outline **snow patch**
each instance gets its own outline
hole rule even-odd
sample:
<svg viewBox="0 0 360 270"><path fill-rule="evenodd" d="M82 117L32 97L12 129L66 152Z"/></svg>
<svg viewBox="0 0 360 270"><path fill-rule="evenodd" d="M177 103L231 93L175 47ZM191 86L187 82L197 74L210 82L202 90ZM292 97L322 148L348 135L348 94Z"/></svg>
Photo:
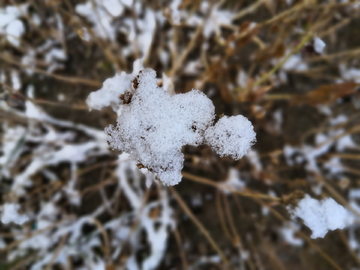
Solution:
<svg viewBox="0 0 360 270"><path fill-rule="evenodd" d="M298 206L294 209L288 208L289 212L295 217L299 217L304 220L304 224L312 230L311 238L315 238L324 237L330 229L331 230L342 229L352 224L354 220L353 215L346 209L340 205L331 198L326 198L320 201L312 198L308 195L304 195L306 196L299 202Z"/></svg>

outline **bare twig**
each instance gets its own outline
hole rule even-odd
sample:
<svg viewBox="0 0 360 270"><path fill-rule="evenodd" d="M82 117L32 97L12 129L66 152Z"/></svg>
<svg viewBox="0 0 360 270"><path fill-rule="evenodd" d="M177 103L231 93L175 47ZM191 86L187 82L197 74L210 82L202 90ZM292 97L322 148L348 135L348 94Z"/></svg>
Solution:
<svg viewBox="0 0 360 270"><path fill-rule="evenodd" d="M169 189L176 200L184 211L195 224L198 227L210 244L217 252L221 258L224 263L228 264L229 262L225 255L216 243L209 232L208 231L196 217L191 211L174 188L173 187L169 187Z"/></svg>

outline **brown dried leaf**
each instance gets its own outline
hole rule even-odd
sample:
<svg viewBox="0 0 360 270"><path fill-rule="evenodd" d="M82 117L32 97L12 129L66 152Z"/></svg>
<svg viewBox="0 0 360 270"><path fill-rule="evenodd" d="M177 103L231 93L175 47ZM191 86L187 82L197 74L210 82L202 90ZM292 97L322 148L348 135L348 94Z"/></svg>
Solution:
<svg viewBox="0 0 360 270"><path fill-rule="evenodd" d="M304 95L296 95L292 98L291 103L293 105L310 104L308 105L326 104L330 104L334 102L339 98L353 94L356 91L358 84L351 82L347 82L345 83L337 84L323 85L316 89Z"/></svg>
<svg viewBox="0 0 360 270"><path fill-rule="evenodd" d="M249 102L256 102L262 99L265 94L274 86L272 85L265 85L254 88L250 88L252 87L247 88L250 90L244 89L246 91L240 91L238 95L237 96L237 101L242 102L248 101Z"/></svg>
<svg viewBox="0 0 360 270"><path fill-rule="evenodd" d="M227 40L226 39L227 47L227 55L229 56L234 55L236 51L240 49L247 43L251 41L254 36L258 34L261 28L261 26L259 25L251 26L252 22L247 21L243 23L239 27L238 31L229 36Z"/></svg>
<svg viewBox="0 0 360 270"><path fill-rule="evenodd" d="M280 43L277 44L272 45L274 46L267 47L261 50L260 50L255 54L254 59L257 62L262 62L267 61L274 58L279 58L285 55L285 48L284 44Z"/></svg>

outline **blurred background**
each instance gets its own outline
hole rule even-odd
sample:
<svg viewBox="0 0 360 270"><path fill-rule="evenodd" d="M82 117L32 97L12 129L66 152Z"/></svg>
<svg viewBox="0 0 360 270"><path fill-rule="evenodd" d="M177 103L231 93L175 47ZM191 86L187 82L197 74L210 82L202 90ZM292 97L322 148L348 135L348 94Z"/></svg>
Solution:
<svg viewBox="0 0 360 270"><path fill-rule="evenodd" d="M357 225L360 217L360 93L360 2L347 0L243 0L203 1L89 0L85 1L63 0L2 0L0 7L0 113L1 124L0 191L1 196L0 249L0 269L145 269L265 269L360 269L360 231ZM115 124L117 116L111 107L90 111L85 101L90 93L101 88L103 81L121 72L132 74L135 60L157 72L159 84L172 93L183 93L195 88L205 93L214 103L217 116L243 114L253 123L258 141L239 162L227 157L221 158L206 145L198 147L183 146L185 158L182 182L174 187L165 187L159 182L142 174L132 160L125 154L109 149L103 129L110 124ZM322 239L310 239L311 232L300 219L292 218L286 209L305 194L317 199L331 197L354 214L358 220L346 229L331 231Z"/></svg>

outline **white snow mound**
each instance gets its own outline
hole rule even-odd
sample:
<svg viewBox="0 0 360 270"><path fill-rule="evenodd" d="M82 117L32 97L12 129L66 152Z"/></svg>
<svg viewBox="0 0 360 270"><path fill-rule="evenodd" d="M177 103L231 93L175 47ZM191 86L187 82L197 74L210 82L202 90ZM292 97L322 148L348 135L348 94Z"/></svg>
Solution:
<svg viewBox="0 0 360 270"><path fill-rule="evenodd" d="M184 156L181 151L183 145L199 145L206 142L221 155L229 155L236 159L241 158L255 141L255 133L251 124L246 118L240 115L235 117L222 117L214 127L215 109L211 100L207 98L205 94L195 89L184 94L171 95L162 88L157 86L155 70L145 69L138 75L138 85L129 104L122 104L116 127L110 125L105 130L108 135L108 140L111 147L130 154L130 157L156 173L164 185L175 185L181 181L181 172L184 160Z"/></svg>

